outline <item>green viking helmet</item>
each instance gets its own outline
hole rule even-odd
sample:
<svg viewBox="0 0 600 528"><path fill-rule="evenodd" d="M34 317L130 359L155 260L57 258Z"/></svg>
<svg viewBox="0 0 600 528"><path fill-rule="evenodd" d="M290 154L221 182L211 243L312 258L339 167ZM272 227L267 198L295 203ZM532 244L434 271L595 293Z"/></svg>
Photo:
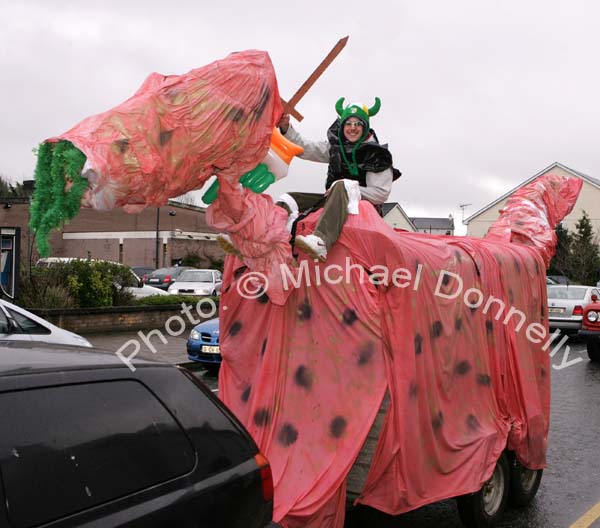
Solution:
<svg viewBox="0 0 600 528"><path fill-rule="evenodd" d="M377 114L381 105L380 99L376 96L374 105L370 108L363 104L359 103L352 103L345 107L343 105L345 98L341 97L336 103L335 108L342 124L348 118L353 116L365 122L368 130L370 125L369 118Z"/></svg>

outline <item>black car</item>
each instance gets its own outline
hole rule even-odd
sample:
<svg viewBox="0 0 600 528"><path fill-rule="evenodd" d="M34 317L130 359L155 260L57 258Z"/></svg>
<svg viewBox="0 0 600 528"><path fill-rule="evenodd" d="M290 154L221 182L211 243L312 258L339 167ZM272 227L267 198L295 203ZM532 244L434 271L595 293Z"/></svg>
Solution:
<svg viewBox="0 0 600 528"><path fill-rule="evenodd" d="M131 270L144 282L146 281L148 275L155 271L155 267L145 266L131 266Z"/></svg>
<svg viewBox="0 0 600 528"><path fill-rule="evenodd" d="M0 526L25 527L41 525L51 527L81 526L174 527L235 527L244 528L269 526L272 516L273 484L269 464L241 424L211 392L187 370L160 363L138 361L134 373L113 354L89 349L42 344L0 342L0 415L3 421L0 442Z"/></svg>
<svg viewBox="0 0 600 528"><path fill-rule="evenodd" d="M161 289L166 291L172 283L176 281L177 278L183 271L196 268L181 266L173 266L175 267L161 268L157 269L148 275L146 277L145 284Z"/></svg>

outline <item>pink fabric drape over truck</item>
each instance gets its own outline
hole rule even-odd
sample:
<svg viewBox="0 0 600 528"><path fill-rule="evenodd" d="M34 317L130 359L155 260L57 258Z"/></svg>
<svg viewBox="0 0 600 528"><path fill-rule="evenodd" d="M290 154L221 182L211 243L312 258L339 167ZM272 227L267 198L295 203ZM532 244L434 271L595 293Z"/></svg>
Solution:
<svg viewBox="0 0 600 528"><path fill-rule="evenodd" d="M392 400L360 502L395 515L438 500L478 490L490 476L501 452L508 446L527 468L545 467L550 398L545 269L554 244L553 228L574 206L582 181L549 175L522 190L506 208L486 240L393 231L366 201L360 203L360 215L350 215L341 236L323 265L299 257L299 267L283 265L284 304L275 304L264 293L254 300L242 297L252 271L234 257L227 260L220 316L223 363L219 380L221 397L244 423L272 464L275 483L275 519L288 527L342 527L344 515L345 479L367 435L387 389ZM300 224L299 233L310 232L319 216L317 211ZM262 233L260 203L255 202L252 219ZM272 265L260 270L268 275L274 270ZM512 243L516 232L521 243Z"/></svg>

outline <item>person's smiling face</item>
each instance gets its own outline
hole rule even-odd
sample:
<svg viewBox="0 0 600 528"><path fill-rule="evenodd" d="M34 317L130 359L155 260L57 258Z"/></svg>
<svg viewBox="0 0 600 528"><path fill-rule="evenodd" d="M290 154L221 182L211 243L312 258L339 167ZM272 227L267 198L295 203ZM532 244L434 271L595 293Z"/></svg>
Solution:
<svg viewBox="0 0 600 528"><path fill-rule="evenodd" d="M363 122L358 119L354 118L348 118L344 123L343 128L343 132L344 136L349 142L354 143L360 140L364 132L364 126Z"/></svg>

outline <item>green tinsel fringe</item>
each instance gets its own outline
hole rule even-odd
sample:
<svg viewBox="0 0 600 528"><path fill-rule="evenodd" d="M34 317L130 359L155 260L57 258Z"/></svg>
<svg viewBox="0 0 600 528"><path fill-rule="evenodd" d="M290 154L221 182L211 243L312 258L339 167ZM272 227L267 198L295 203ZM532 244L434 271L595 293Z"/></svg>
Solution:
<svg viewBox="0 0 600 528"><path fill-rule="evenodd" d="M38 152L38 159L35 171L35 180L36 184L31 206L30 227L35 231L38 250L41 256L45 257L49 255L50 249L48 238L51 231L76 215L80 208L82 196L88 186L88 181L80 176L87 157L69 141L60 141L56 143L44 143L40 145ZM66 190L67 183L71 186Z"/></svg>

